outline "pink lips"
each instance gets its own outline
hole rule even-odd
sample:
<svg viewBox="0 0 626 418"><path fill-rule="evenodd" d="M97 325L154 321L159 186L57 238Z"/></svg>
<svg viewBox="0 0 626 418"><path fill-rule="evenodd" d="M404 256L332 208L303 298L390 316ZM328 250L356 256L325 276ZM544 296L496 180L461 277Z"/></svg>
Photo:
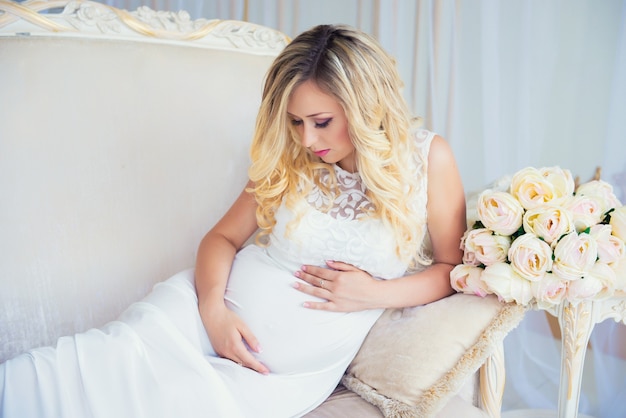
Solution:
<svg viewBox="0 0 626 418"><path fill-rule="evenodd" d="M322 157L326 155L330 150L331 149L327 149L323 150L313 152L319 157Z"/></svg>

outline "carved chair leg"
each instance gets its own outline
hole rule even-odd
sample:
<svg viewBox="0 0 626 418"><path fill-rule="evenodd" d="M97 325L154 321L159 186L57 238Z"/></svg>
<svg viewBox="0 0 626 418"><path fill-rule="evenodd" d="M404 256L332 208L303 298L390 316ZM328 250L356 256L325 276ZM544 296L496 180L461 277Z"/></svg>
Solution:
<svg viewBox="0 0 626 418"><path fill-rule="evenodd" d="M492 418L500 418L501 414L502 402L504 392L505 380L504 348L502 343L499 343L491 356L487 360L484 365L480 368L480 381L479 406Z"/></svg>

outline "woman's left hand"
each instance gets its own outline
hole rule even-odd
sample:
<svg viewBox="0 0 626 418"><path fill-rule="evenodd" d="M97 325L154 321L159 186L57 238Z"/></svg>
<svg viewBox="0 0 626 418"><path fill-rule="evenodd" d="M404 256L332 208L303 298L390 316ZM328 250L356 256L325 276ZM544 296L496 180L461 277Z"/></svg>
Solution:
<svg viewBox="0 0 626 418"><path fill-rule="evenodd" d="M328 268L309 265L302 266L301 270L296 272L295 276L308 283L309 285L298 282L294 283L295 288L304 293L326 300L326 302L305 302L304 307L312 309L345 312L349 312L377 308L375 303L376 289L380 281L375 279L368 273L349 264L335 261L327 261Z"/></svg>

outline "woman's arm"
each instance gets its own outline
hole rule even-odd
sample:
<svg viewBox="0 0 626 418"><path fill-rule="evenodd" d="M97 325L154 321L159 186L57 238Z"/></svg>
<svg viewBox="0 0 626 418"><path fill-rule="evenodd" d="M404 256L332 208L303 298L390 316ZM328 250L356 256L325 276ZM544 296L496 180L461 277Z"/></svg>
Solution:
<svg viewBox="0 0 626 418"><path fill-rule="evenodd" d="M237 252L257 229L256 216L256 204L253 195L244 190L228 211L214 227L205 235L200 244L196 261L195 278L195 284L198 297L199 312L213 347L218 355L232 360L262 373L268 373L267 368L252 356L245 347L244 340L255 352L260 350L259 344L256 338L234 312L228 309L223 301L228 278L234 258Z"/></svg>
<svg viewBox="0 0 626 418"><path fill-rule="evenodd" d="M453 293L450 283L450 272L454 266L462 262L462 252L460 248L460 240L466 228L466 219L465 196L459 172L451 149L442 137L436 136L433 140L430 148L428 162L428 194L427 215L428 231L432 245L433 255L433 263L423 271L393 280L375 280L365 272L345 263L335 262L329 263L330 269L305 265L296 275L313 286L298 284L294 285L305 293L326 299L329 302L309 302L306 306L315 309L339 311L348 311L378 308L391 308L421 305L443 298Z"/></svg>
<svg viewBox="0 0 626 418"><path fill-rule="evenodd" d="M422 272L395 280L388 281L386 289L388 305L382 307L399 307L419 305L431 302L440 299L453 293L450 283L450 272L457 264L461 263L463 254L460 248L460 241L466 229L466 209L465 196L460 175L451 148L441 137L437 136L433 140L429 154L428 175L428 193L427 218L429 236L432 244L433 255L433 264Z"/></svg>

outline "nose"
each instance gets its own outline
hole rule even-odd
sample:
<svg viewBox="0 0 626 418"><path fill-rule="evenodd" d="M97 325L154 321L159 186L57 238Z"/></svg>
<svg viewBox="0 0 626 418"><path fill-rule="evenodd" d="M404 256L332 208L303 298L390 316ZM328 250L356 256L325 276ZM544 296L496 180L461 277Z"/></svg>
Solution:
<svg viewBox="0 0 626 418"><path fill-rule="evenodd" d="M314 129L312 127L304 125L300 133L301 133L301 145L306 148L310 148L316 141L317 139L317 135Z"/></svg>

